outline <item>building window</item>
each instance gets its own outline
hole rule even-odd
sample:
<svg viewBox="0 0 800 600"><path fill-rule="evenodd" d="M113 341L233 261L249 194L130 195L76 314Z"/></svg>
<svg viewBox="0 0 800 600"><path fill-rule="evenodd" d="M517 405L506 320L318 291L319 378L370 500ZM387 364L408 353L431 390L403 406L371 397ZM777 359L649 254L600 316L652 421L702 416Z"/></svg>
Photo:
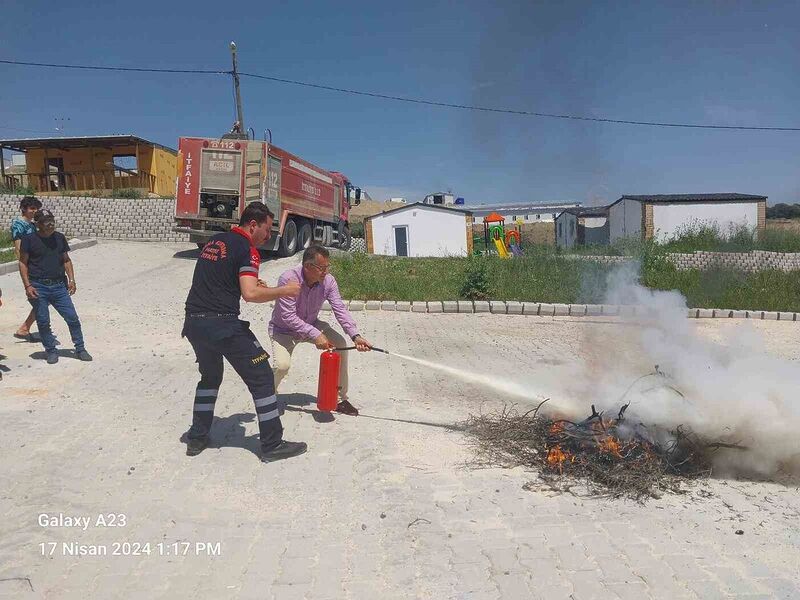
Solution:
<svg viewBox="0 0 800 600"><path fill-rule="evenodd" d="M525 221L528 221L529 219L529 215L525 215L524 218Z"/></svg>
<svg viewBox="0 0 800 600"><path fill-rule="evenodd" d="M536 219L539 220L540 220L540 216L541 216L540 214L536 214Z"/></svg>
<svg viewBox="0 0 800 600"><path fill-rule="evenodd" d="M563 233L562 228L563 223L559 221L558 226L558 237L561 238L563 237Z"/></svg>
<svg viewBox="0 0 800 600"><path fill-rule="evenodd" d="M571 232L572 236L574 236L576 231L576 225L574 220L572 221L571 222Z"/></svg>

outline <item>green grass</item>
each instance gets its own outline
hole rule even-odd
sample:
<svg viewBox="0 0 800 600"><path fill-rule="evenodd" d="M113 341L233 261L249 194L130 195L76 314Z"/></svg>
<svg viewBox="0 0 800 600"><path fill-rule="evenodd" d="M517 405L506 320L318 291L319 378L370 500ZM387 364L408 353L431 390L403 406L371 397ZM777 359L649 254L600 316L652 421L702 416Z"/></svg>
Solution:
<svg viewBox="0 0 800 600"><path fill-rule="evenodd" d="M13 243L9 232L5 231L0 231L0 263L3 263L16 260L16 257L13 248ZM1 250L4 248L12 248L8 250Z"/></svg>
<svg viewBox="0 0 800 600"><path fill-rule="evenodd" d="M343 297L350 298L408 300L432 300L447 297L456 298L462 281L462 275L467 258L425 258L413 259L389 257L377 257L359 253L339 257L332 256L332 270L339 284Z"/></svg>
<svg viewBox="0 0 800 600"><path fill-rule="evenodd" d="M525 257L505 260L495 257L405 258L374 256L359 254L332 257L333 270L344 298L370 300L451 300L483 297L485 290L482 286L479 294L470 294L469 282L475 283L477 260L485 266L486 297L491 299L567 303L601 303L607 288L607 276L614 267L593 262L563 258L553 248L528 247ZM663 258L663 253L650 251L643 253L640 279L643 284L654 289L677 290L686 296L689 306L800 312L800 278L797 273L789 273L773 270L750 274L731 270L695 271L679 271Z"/></svg>
<svg viewBox="0 0 800 600"><path fill-rule="evenodd" d="M0 193L3 194L30 195L35 195L35 192L31 186L11 186L0 184Z"/></svg>
<svg viewBox="0 0 800 600"><path fill-rule="evenodd" d="M711 270L702 272L697 270L681 271L673 269L651 274L645 273L643 278L648 287L665 290L678 290L685 296L690 307L707 307L777 311L800 312L800 277L797 273L768 270L755 273L747 273L726 269Z"/></svg>
<svg viewBox="0 0 800 600"><path fill-rule="evenodd" d="M473 261L481 261L485 264L490 298L498 300L547 300L555 302L598 301L603 290L586 284L604 280L607 267L563 258L551 253L535 255L529 254L525 257L508 260L495 257L406 258L374 256L359 254L332 258L333 269L343 297L382 300L440 300L465 298L463 286Z"/></svg>
<svg viewBox="0 0 800 600"><path fill-rule="evenodd" d="M696 251L737 252L750 252L754 250L761 250L777 252L800 252L800 234L792 231L768 229L761 235L757 237L755 231L744 226L734 227L726 232L721 231L718 226L710 225L691 225L683 229L669 241L659 245L663 251L668 252L690 253Z"/></svg>

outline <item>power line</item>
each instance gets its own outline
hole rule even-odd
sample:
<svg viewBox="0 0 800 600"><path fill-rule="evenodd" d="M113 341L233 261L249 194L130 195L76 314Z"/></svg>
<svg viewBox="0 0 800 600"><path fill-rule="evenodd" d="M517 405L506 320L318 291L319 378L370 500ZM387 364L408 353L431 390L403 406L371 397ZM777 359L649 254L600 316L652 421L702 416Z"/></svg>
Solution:
<svg viewBox="0 0 800 600"><path fill-rule="evenodd" d="M131 72L173 73L198 74L230 74L230 71L218 70L192 69L174 69L152 68L120 67L80 65L28 62L20 61L0 60L0 63L21 66L27 66L68 69L85 70Z"/></svg>
<svg viewBox="0 0 800 600"><path fill-rule="evenodd" d="M40 130L20 128L6 125L0 124L0 130L12 130L33 133L48 133L52 135L53 131Z"/></svg>
<svg viewBox="0 0 800 600"><path fill-rule="evenodd" d="M590 122L657 127L720 130L800 132L800 127L752 126L721 125L615 119L600 117L487 107L481 106L435 101L419 98L412 98L325 85L252 73L239 72L240 76L247 77L279 83L379 99L445 108L491 113ZM223 70L191 69L170 69L73 65L3 60L0 63L21 66L107 71L166 73L231 75L233 71Z"/></svg>
<svg viewBox="0 0 800 600"><path fill-rule="evenodd" d="M415 98L410 98L330 86L242 72L240 76L250 77L288 84L332 91L370 97L440 107L485 112L584 121L619 124L680 128L734 130L779 131L800 131L800 127L786 127L732 126L645 121L625 120L565 114L548 113L532 111L505 109L441 102Z"/></svg>

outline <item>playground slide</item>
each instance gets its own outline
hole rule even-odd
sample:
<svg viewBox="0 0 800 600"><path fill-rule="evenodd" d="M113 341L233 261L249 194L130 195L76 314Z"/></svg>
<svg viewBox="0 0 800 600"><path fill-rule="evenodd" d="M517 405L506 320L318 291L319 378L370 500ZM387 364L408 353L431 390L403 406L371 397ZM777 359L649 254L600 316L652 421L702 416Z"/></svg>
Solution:
<svg viewBox="0 0 800 600"><path fill-rule="evenodd" d="M509 258L510 256L508 251L503 240L501 239L494 239L494 241L498 254L501 258Z"/></svg>

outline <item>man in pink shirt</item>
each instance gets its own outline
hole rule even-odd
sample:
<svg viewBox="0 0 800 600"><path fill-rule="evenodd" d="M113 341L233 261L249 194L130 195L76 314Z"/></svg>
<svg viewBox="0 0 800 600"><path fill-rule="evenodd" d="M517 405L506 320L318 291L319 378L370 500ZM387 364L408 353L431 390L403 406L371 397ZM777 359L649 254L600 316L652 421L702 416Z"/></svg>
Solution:
<svg viewBox="0 0 800 600"><path fill-rule="evenodd" d="M345 338L325 322L318 319L323 302L328 301L337 320L346 334L352 339L358 351L369 351L372 345L358 333L357 326L342 300L336 280L329 272L330 263L328 250L318 245L312 245L304 252L301 264L284 272L277 281L279 287L293 280L302 284L299 297L284 297L276 300L269 326L269 334L273 342L274 373L276 390L290 369L292 353L297 344L303 342L313 343L320 350L336 347L344 347L349 345ZM340 401L336 411L356 417L359 411L348 401L348 368L347 353L342 351L339 376Z"/></svg>

